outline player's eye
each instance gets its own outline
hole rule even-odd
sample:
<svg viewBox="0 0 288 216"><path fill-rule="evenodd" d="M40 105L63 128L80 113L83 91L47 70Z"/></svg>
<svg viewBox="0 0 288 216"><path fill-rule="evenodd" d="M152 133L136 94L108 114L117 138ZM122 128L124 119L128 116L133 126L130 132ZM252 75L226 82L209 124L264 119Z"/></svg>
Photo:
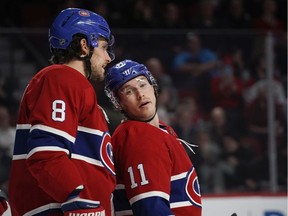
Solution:
<svg viewBox="0 0 288 216"><path fill-rule="evenodd" d="M139 84L140 89L146 89L148 87L148 83L144 82L141 82L140 86Z"/></svg>
<svg viewBox="0 0 288 216"><path fill-rule="evenodd" d="M107 51L108 49L108 44L106 43L102 43L100 46L100 47L102 50Z"/></svg>
<svg viewBox="0 0 288 216"><path fill-rule="evenodd" d="M134 93L133 89L131 88L126 88L122 90L122 93L127 96L133 95Z"/></svg>
<svg viewBox="0 0 288 216"><path fill-rule="evenodd" d="M132 89L127 89L126 91L126 95L132 95L133 93Z"/></svg>

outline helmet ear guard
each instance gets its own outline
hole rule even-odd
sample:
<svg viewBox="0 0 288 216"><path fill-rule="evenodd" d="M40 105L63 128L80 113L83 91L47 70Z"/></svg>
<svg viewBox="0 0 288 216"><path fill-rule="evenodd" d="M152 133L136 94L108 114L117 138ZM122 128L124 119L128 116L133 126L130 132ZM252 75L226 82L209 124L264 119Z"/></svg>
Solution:
<svg viewBox="0 0 288 216"><path fill-rule="evenodd" d="M121 107L118 100L117 92L122 85L123 85L130 80L134 78L142 75L146 77L149 83L153 86L155 91L155 95L157 96L158 92L158 86L154 77L153 76L143 64L138 64L140 63L130 60L123 60L115 65L108 69L105 78L105 86L104 90L106 95L111 101L116 110L121 110Z"/></svg>

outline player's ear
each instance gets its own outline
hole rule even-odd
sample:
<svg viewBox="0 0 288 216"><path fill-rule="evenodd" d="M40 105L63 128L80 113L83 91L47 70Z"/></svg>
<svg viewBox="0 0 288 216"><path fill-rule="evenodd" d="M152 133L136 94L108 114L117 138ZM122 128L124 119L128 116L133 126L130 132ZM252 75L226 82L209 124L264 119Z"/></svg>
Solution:
<svg viewBox="0 0 288 216"><path fill-rule="evenodd" d="M81 52L83 53L81 54L85 56L89 54L89 48L87 44L87 40L83 38L80 40Z"/></svg>
<svg viewBox="0 0 288 216"><path fill-rule="evenodd" d="M121 109L121 112L124 112L125 107L122 102L120 96L119 98L119 95L117 99Z"/></svg>

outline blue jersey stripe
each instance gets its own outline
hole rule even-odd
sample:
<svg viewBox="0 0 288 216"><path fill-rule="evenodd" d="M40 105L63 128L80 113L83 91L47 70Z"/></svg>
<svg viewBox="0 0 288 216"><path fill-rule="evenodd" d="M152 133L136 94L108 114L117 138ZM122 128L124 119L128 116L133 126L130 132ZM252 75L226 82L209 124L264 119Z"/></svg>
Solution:
<svg viewBox="0 0 288 216"><path fill-rule="evenodd" d="M103 151L108 153L112 158L112 149L111 145L104 146L101 152L101 145L103 141L105 133L100 131L87 128L80 127L76 137L75 142L71 142L71 136L66 136L65 133L60 133L59 130L45 130L49 127L41 126L30 129L29 127L18 127L16 134L14 152L13 159L25 159L27 155L31 155L36 152L43 151L63 151L72 156L72 158L82 160L88 163L103 167L105 165L105 154L103 154Z"/></svg>

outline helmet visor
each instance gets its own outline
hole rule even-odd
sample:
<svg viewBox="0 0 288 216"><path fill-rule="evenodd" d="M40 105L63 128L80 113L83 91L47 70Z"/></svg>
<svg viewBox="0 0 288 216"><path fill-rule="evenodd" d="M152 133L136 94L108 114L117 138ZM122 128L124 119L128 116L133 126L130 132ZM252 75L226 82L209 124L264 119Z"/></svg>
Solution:
<svg viewBox="0 0 288 216"><path fill-rule="evenodd" d="M111 59L112 62L115 58L115 54L113 50L114 42L115 44L115 39L113 35L111 35L109 40L108 43L108 49L107 51Z"/></svg>

